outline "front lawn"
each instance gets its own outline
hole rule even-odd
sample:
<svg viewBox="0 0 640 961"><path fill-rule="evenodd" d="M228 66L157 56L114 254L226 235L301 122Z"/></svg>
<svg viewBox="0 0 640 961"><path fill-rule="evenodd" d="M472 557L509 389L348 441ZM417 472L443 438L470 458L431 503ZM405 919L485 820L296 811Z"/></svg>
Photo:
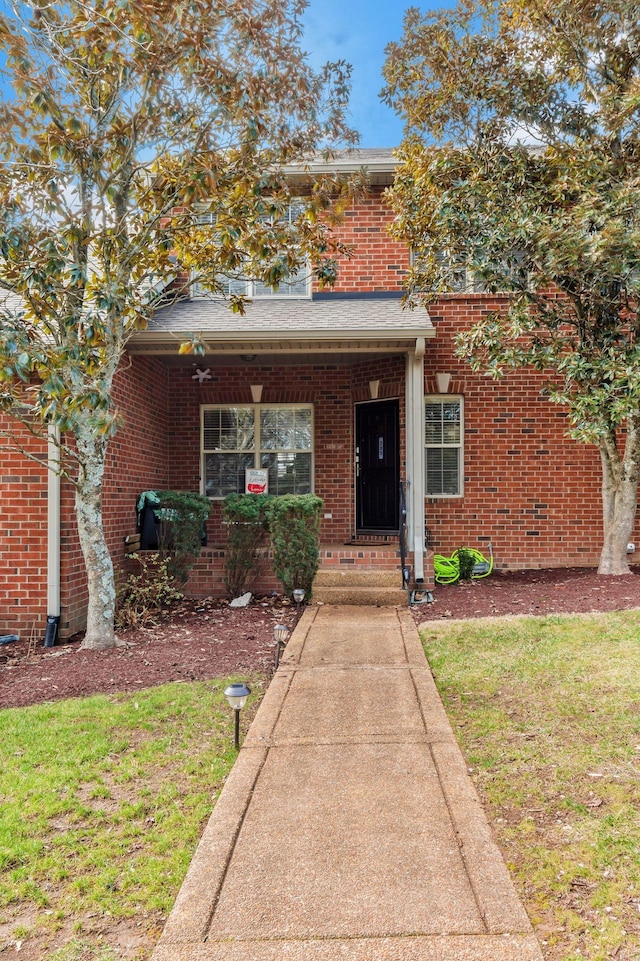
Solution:
<svg viewBox="0 0 640 961"><path fill-rule="evenodd" d="M0 953L11 947L26 961L105 961L148 958L190 863L199 836L235 758L232 713L223 694L229 678L205 683L174 683L125 695L101 696L0 711ZM259 697L253 697L242 717L243 730L247 727ZM266 681L256 675L250 683L257 695Z"/></svg>
<svg viewBox="0 0 640 961"><path fill-rule="evenodd" d="M542 945L545 961L605 960L636 961L640 956L640 612L463 622L425 624L421 632L438 687L507 862Z"/></svg>
<svg viewBox="0 0 640 961"><path fill-rule="evenodd" d="M422 630L429 660L499 842L541 942L546 961L636 961L640 956L640 612L428 624ZM18 946L24 961L142 961L148 959L188 866L198 838L233 761L232 720L223 693L227 678L204 683L176 683L127 695L99 696L0 712L0 951ZM249 682L258 696L266 681L256 676ZM253 712L243 712L243 730Z"/></svg>

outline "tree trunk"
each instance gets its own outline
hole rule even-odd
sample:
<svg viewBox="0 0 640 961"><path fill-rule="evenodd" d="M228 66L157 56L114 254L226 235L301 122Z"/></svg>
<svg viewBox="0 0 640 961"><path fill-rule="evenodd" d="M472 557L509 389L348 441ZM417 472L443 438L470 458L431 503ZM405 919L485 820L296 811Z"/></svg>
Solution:
<svg viewBox="0 0 640 961"><path fill-rule="evenodd" d="M598 573L606 575L622 575L630 573L627 557L627 547L633 531L637 506L640 459L640 413L628 418L624 452L621 457L616 441L616 433L613 429L601 440L600 447L602 466L603 544Z"/></svg>
<svg viewBox="0 0 640 961"><path fill-rule="evenodd" d="M107 443L107 438L88 425L75 431L79 465L75 503L79 536L87 574L88 592L87 627L81 649L104 649L114 647L117 643L114 626L115 602L115 586L113 566L104 535L102 512L102 489Z"/></svg>

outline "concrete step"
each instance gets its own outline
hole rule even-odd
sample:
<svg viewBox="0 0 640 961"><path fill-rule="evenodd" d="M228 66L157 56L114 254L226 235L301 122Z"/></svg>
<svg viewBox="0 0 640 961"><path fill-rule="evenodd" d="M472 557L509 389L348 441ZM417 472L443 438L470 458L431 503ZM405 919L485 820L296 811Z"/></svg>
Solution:
<svg viewBox="0 0 640 961"><path fill-rule="evenodd" d="M313 601L329 604L350 604L372 606L406 606L408 602L407 592L402 589L400 569L388 570L377 568L345 567L344 569L322 568L317 573L313 587Z"/></svg>
<svg viewBox="0 0 640 961"><path fill-rule="evenodd" d="M339 568L333 567L323 567L318 570L314 583L314 593L318 588L347 587L368 587L397 588L401 586L401 574L400 567L390 570L375 567L367 568L351 565L345 565Z"/></svg>
<svg viewBox="0 0 640 961"><path fill-rule="evenodd" d="M316 588L314 585L312 600L315 603L338 605L382 606L408 606L408 594L400 588L382 587L349 586L337 587L322 587Z"/></svg>

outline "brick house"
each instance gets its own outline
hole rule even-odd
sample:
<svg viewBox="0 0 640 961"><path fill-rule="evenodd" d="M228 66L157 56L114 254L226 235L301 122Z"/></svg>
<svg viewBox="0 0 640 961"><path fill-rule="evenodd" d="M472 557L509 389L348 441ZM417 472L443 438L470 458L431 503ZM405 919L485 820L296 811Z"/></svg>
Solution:
<svg viewBox="0 0 640 961"><path fill-rule="evenodd" d="M454 334L501 301L482 293L449 294L426 310L403 310L400 296L411 253L385 230L392 216L382 197L394 174L394 162L388 151L364 150L337 167L368 167L371 187L367 197L347 210L341 237L356 248L353 258L342 263L337 284L330 292L314 290L304 278L273 291L253 288L246 316L233 315L222 302L196 295L159 310L148 329L135 335L116 381L116 396L125 421L111 445L103 499L105 529L116 568L125 570L124 538L136 530L136 501L142 490L178 488L206 493L213 499L207 542L187 587L195 595L223 595L224 533L219 506L224 495L243 486L246 468L268 468L271 493L315 491L324 500L321 567L338 573L355 568L390 572L400 585L398 542L400 484L406 493L410 579L432 584L432 551L446 554L463 545L486 552L491 541L498 568L597 565L601 526L599 452L565 438L566 413L541 396L542 376L532 371L511 373L497 383L473 372L454 355ZM36 463L0 445L0 633L42 633L47 613L61 613L60 634L66 637L82 627L87 593L73 513L73 492L47 471L48 451L26 435L23 443L40 458ZM184 332L198 332L206 346L205 357L179 356L177 347Z"/></svg>

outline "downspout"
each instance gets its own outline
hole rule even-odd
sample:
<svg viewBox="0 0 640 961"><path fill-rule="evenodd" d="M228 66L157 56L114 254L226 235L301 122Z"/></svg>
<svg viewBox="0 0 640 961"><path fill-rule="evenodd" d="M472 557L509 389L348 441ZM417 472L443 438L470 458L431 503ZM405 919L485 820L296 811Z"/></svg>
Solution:
<svg viewBox="0 0 640 961"><path fill-rule="evenodd" d="M48 455L47 526L47 620L44 646L49 647L54 646L61 612L60 589L60 572L61 566L60 551L61 547L60 524L61 480L59 471L60 465L60 433L56 427L50 427L48 438Z"/></svg>
<svg viewBox="0 0 640 961"><path fill-rule="evenodd" d="M424 371L425 337L417 337L414 351L407 353L406 362L407 453L407 481L408 539L414 555L414 581L424 581L425 519L424 435Z"/></svg>

